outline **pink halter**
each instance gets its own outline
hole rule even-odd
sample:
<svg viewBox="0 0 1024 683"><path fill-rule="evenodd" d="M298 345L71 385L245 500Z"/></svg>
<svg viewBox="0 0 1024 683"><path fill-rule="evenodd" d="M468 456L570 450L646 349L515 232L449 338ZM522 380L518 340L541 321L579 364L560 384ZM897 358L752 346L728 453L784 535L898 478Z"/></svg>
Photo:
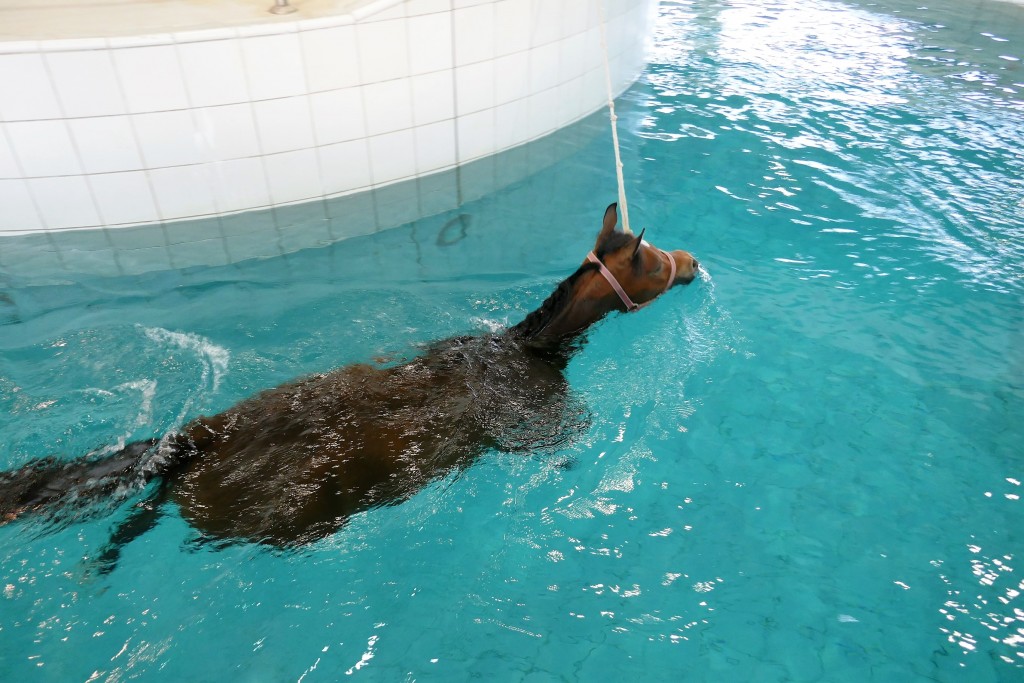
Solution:
<svg viewBox="0 0 1024 683"><path fill-rule="evenodd" d="M648 305L650 301L641 304L637 304L633 302L614 276L600 260L592 250L587 256L587 260L598 265L600 272L605 278L626 307L627 311L631 312ZM674 282L677 269L676 262L669 253L659 249L658 251L663 254L668 258L670 265L670 276L664 288L661 293L667 292Z"/></svg>

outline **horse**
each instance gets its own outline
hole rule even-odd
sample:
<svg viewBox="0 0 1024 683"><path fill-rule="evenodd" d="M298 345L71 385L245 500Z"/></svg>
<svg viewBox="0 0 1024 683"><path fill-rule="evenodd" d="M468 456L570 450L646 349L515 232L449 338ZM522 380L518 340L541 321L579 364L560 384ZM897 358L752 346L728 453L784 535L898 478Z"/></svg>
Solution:
<svg viewBox="0 0 1024 683"><path fill-rule="evenodd" d="M490 449L530 451L559 442L574 411L564 370L590 327L613 311L631 312L643 307L674 286L693 282L701 266L686 250L664 251L617 227L617 204L608 205L594 246L579 268L557 286L542 304L517 324L499 332L450 338L434 343L414 359L391 366L353 364L266 390L216 415L196 417L177 432L129 444L111 453L67 462L50 455L0 475L0 525L47 509L155 486L148 500L139 503L115 530L100 559L101 566L113 569L123 545L154 526L170 501L200 536L213 542L253 542L280 548L299 547L337 532L354 513L404 501L431 482L467 467Z"/></svg>

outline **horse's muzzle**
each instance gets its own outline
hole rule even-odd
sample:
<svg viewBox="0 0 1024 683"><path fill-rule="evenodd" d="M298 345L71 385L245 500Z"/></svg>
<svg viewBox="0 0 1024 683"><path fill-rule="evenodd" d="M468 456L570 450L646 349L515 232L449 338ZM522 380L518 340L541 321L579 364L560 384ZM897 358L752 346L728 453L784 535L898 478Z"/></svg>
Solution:
<svg viewBox="0 0 1024 683"><path fill-rule="evenodd" d="M673 285L682 284L689 284L696 278L700 268L698 260L686 251L679 250L673 253L673 257L677 262L677 269L676 278ZM680 256L678 259L676 255Z"/></svg>

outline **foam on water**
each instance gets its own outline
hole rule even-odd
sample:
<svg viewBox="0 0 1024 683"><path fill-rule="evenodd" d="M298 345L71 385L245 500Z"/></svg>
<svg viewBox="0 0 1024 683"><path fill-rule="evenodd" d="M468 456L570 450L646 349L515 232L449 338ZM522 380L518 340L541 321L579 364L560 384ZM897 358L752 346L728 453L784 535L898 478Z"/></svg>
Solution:
<svg viewBox="0 0 1024 683"><path fill-rule="evenodd" d="M216 345L209 340L193 333L176 332L160 328L144 328L144 332L147 337L158 344L191 351L197 355L203 364L201 384L204 389L214 392L218 390L222 378L229 368L230 352L226 348Z"/></svg>

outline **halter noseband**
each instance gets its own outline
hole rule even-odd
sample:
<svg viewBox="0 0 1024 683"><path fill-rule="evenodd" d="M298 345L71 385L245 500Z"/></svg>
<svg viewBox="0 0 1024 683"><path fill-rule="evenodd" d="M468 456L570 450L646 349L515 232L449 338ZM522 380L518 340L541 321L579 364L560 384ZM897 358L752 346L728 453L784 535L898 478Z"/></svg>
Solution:
<svg viewBox="0 0 1024 683"><path fill-rule="evenodd" d="M618 295L628 312L634 311L648 305L650 301L641 304L637 304L633 302L614 276L597 256L595 252L591 251L587 256L587 260L598 265L600 272ZM658 249L660 253L665 255L668 259L670 264L670 276L663 290L659 295L667 291L671 287L675 280L677 268L675 260L668 252Z"/></svg>

